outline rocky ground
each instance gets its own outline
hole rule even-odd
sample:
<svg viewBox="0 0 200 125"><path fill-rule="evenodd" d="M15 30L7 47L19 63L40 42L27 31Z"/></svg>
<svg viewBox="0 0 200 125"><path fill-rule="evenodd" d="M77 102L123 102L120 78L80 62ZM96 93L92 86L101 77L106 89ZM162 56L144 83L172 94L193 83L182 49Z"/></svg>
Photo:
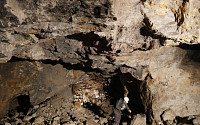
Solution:
<svg viewBox="0 0 200 125"><path fill-rule="evenodd" d="M109 104L109 102L104 102L104 106L105 105L109 107L104 107L104 109L102 109L95 105L91 103L86 104L82 106L81 103L74 103L73 99L69 101L69 100L59 95L54 95L54 96L37 105L26 107L27 106L22 106L12 110L5 116L0 120L0 125L113 125L114 123L114 115L112 111L112 105ZM122 125L146 125L146 118L145 114L137 114L132 116L126 114L122 114ZM189 117L182 118L180 117L175 119L177 120L173 121L167 121L163 123L161 122L160 121L159 125L199 125L200 116L191 116ZM170 114L167 115L170 116Z"/></svg>
<svg viewBox="0 0 200 125"><path fill-rule="evenodd" d="M96 114L85 106L84 107L77 103L73 103L73 100L69 101L70 100L60 97L58 96L60 95L55 95L55 96L49 99L48 99L41 103L37 105L35 105L27 109L27 114L26 112L18 111L17 109L9 111L8 115L4 116L5 117L1 119L1 124L10 125L51 125L49 124L58 125L96 125L100 124L104 125L108 125L112 123L113 122L113 118L112 114L108 114L104 113L102 109L101 114L102 115ZM97 111L98 113L98 109L94 109ZM26 110L26 107L23 108Z"/></svg>

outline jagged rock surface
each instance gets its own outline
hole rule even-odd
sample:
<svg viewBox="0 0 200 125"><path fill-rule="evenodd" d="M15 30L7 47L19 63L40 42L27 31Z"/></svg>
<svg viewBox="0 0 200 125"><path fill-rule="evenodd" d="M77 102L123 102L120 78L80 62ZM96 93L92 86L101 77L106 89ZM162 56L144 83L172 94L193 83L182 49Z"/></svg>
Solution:
<svg viewBox="0 0 200 125"><path fill-rule="evenodd" d="M195 115L198 116L200 111L198 107L200 103L199 97L200 93L199 82L199 78L197 74L200 74L200 70L198 66L200 62L199 61L199 50L194 51L190 50L185 50L175 47L170 48L164 48L157 50L153 50L148 52L144 52L138 51L133 53L133 54L116 57L116 62L122 63L128 66L124 67L121 67L122 72L128 72L137 78L146 81L146 83L142 84L140 89L144 95L141 95L144 103L146 107L146 112L148 112L149 107L147 106L152 106L152 111L151 117L159 122L161 121L161 119L165 121L169 120L173 121L177 116L182 117L187 117ZM137 69L126 68L129 67L137 67L139 64L143 66ZM150 104L146 104L147 101ZM170 114L170 118L169 115L166 114Z"/></svg>
<svg viewBox="0 0 200 125"><path fill-rule="evenodd" d="M41 0L0 0L0 63L1 73L0 77L1 83L1 89L0 93L2 105L0 114L5 114L9 107L8 105L12 99L19 95L25 95L29 92L30 99L32 104L37 104L52 96L62 89L61 85L69 89L69 84L84 82L81 76L86 73L78 72L78 79L73 79L76 75L64 68L80 67L87 72L98 71L105 77L111 77L119 73L129 73L134 77L130 80L120 80L124 86L128 86L129 81L133 85L137 81L141 99L145 112L148 124L163 124L181 123L181 120L186 119L190 122L197 123L199 118L200 112L198 105L200 105L199 92L200 80L198 77L200 73L199 45L194 45L200 43L200 15L199 0L49 0L45 1ZM130 88L124 87L126 95L132 97ZM13 62L13 57L26 60L25 62ZM51 64L63 63L63 67L60 65L51 66L46 64L49 60ZM40 63L41 60L46 60L47 62Z"/></svg>
<svg viewBox="0 0 200 125"><path fill-rule="evenodd" d="M1 83L1 91L0 95L1 99L0 100L1 104L0 108L1 112L0 113L1 115L6 113L6 111L13 109L19 106L20 104L19 99L20 95L25 95L29 96L29 100L32 105L34 105L38 104L51 97L61 92L62 90L63 96L70 99L72 95L70 84L73 84L74 80L73 75L73 71L69 71L65 69L63 69L62 65L57 65L53 66L49 64L45 65L45 64L38 62L34 62L22 61L20 62L9 62L4 64L0 64L0 69Z"/></svg>

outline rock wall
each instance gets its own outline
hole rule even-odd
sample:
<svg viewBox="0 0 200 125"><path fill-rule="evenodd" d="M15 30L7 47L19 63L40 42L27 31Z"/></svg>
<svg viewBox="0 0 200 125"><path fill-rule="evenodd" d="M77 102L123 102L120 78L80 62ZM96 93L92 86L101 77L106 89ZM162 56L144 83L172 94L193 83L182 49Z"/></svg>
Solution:
<svg viewBox="0 0 200 125"><path fill-rule="evenodd" d="M15 108L19 106L19 102L18 97L22 95L26 95L29 96L31 105L35 105L40 103L58 94L62 94L65 97L69 99L72 97L72 92L70 86L76 79L73 78L74 75L72 71L70 70L63 69L62 65L57 65L53 66L49 64L45 64L38 62L19 61L21 62L9 62L4 64L0 64L0 78L1 82L0 91L1 89L0 98L1 105L0 108L0 115L6 114L8 110L14 109Z"/></svg>
<svg viewBox="0 0 200 125"><path fill-rule="evenodd" d="M200 19L200 15L199 0L115 0L49 0L45 1L39 0L0 0L0 43L1 83L1 95L2 108L9 109L6 105L13 98L25 90L37 91L31 96L31 103L37 103L56 93L56 90L60 90L63 85L65 86L63 79L69 79L69 84L73 82L71 72L58 66L45 65L36 61L47 60L64 64L64 68L70 68L67 66L80 67L86 71L98 71L105 77L111 77L117 73L118 69L123 73L130 73L136 79L141 81L141 98L145 107L147 122L154 124L178 121L176 117L181 117L200 116L200 111L198 107L200 103L199 92L200 79L198 78L200 71L199 67ZM44 91L48 93L48 89L52 90L53 85L58 87L49 95L36 99L34 94L43 94L39 89L45 88ZM26 60L25 62L7 62L14 57ZM54 72L70 75L68 77L59 75ZM27 68L21 69L19 65L22 65ZM29 77L34 76L35 81ZM20 72L25 73L22 77ZM56 81L60 79L60 83ZM5 115L5 112L0 113Z"/></svg>
<svg viewBox="0 0 200 125"><path fill-rule="evenodd" d="M158 50L154 50L147 52L143 52L139 51L135 52L129 56L116 57L116 62L121 63L119 64L123 63L128 66L121 68L123 72L128 72L133 74L137 78L146 81L146 84L141 84L141 94L143 102L145 106L146 114L148 111L151 119L155 119L158 124L161 120L166 121L173 121L177 116L181 117L198 116L200 111L199 110L199 105L200 101L199 97L200 93L199 80L198 74L200 73L199 64L199 50L186 50L179 48L173 47L171 48L163 48ZM141 71L138 74L137 69L126 68L129 67L137 67L140 63L143 67L138 69ZM149 112L149 108L152 108L150 112Z"/></svg>

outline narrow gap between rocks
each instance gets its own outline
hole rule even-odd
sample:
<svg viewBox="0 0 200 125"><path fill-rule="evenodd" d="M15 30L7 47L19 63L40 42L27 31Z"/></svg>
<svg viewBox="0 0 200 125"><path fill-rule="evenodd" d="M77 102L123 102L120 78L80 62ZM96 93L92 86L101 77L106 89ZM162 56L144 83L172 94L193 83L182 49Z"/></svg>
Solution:
<svg viewBox="0 0 200 125"><path fill-rule="evenodd" d="M177 47L183 48L181 49L192 50L200 50L200 44L191 44L193 45L186 44L182 43L184 44L181 44Z"/></svg>
<svg viewBox="0 0 200 125"><path fill-rule="evenodd" d="M105 38L107 37L101 37L93 32L89 32L91 33L77 33L70 35L67 36L68 39L74 39L80 41L82 41L84 46L91 47L95 47L97 48L97 52L100 53L104 51L111 51L112 49L110 44L109 46L109 41Z"/></svg>
<svg viewBox="0 0 200 125"><path fill-rule="evenodd" d="M164 45L164 42L167 38L163 35L162 34L157 32L157 31L152 29L152 25L148 17L145 16L143 21L144 25L141 29L140 27L140 34L147 37L152 37L154 39L159 39L161 45Z"/></svg>
<svg viewBox="0 0 200 125"><path fill-rule="evenodd" d="M81 70L89 73L92 72L96 72L100 73L103 72L99 69L94 69L89 66L83 66L82 64L78 63L79 64L74 64L66 63L61 60L52 60L48 59L44 60L33 60L29 59L19 58L15 56L11 56L13 57L7 62L14 62L23 61L36 62L36 61L40 62L44 64L48 64L55 65L59 64L61 65L68 70L73 70L71 69L77 70Z"/></svg>
<svg viewBox="0 0 200 125"><path fill-rule="evenodd" d="M181 47L179 48L183 49L187 51L186 58L187 58L195 62L198 62L199 64L200 60L200 44L195 44L191 45L185 44L181 44L177 47Z"/></svg>
<svg viewBox="0 0 200 125"><path fill-rule="evenodd" d="M178 115L175 119L177 122L177 124L182 124L180 125L184 124L193 125L193 119L196 119L194 118L184 117L180 117Z"/></svg>

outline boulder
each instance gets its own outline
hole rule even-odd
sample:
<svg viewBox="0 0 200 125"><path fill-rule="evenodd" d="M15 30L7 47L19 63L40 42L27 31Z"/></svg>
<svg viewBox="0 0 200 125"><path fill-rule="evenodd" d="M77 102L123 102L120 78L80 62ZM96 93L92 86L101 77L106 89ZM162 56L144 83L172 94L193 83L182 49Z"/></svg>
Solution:
<svg viewBox="0 0 200 125"><path fill-rule="evenodd" d="M137 114L133 120L133 125L146 125L146 118L145 114Z"/></svg>

